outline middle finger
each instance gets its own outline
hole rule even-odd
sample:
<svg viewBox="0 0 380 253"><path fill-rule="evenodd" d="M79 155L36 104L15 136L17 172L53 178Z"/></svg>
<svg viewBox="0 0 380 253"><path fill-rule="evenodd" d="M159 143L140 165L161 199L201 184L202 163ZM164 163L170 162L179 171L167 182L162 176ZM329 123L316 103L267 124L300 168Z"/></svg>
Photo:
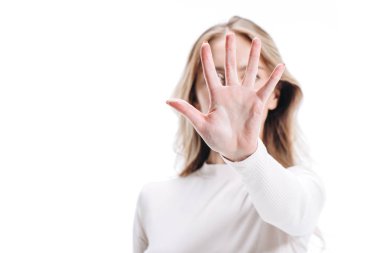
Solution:
<svg viewBox="0 0 380 253"><path fill-rule="evenodd" d="M238 85L239 83L237 72L236 55L236 42L234 33L230 31L226 34L225 51L226 49L225 58L225 67L226 81L226 85Z"/></svg>

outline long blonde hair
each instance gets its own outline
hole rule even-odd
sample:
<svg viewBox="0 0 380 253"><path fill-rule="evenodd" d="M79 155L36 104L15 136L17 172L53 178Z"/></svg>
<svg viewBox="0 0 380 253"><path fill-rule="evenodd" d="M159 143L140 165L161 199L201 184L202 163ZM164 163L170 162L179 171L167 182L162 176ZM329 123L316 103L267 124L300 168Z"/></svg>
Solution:
<svg viewBox="0 0 380 253"><path fill-rule="evenodd" d="M289 72L286 68L279 82L275 88L280 90L280 95L277 107L273 110L269 110L264 124L263 135L263 141L269 153L281 164L286 168L295 165L297 159L294 145L295 139L299 130L296 117L296 112L303 96L299 83ZM195 84L200 71L201 62L199 54L202 42L211 40L219 36L224 35L227 30L233 31L237 34L242 35L251 41L254 37L259 37L262 43L261 52L261 56L264 63L269 69L274 69L277 64L283 62L278 50L273 40L268 33L252 21L238 16L234 16L226 23L218 24L208 29L197 39L190 52L187 63L182 76L173 93L172 97L183 99L194 105L197 100L195 89ZM178 176L185 177L198 170L207 159L210 153L210 149L186 118L179 116L179 128L177 134L174 148L176 153L183 157L183 168Z"/></svg>

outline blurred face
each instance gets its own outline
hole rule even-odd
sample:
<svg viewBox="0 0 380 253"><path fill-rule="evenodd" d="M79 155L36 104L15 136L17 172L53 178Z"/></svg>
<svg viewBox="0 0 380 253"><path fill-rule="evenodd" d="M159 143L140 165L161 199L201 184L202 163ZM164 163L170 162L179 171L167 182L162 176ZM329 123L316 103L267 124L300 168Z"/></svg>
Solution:
<svg viewBox="0 0 380 253"><path fill-rule="evenodd" d="M236 55L238 74L240 82L242 82L248 62L251 45L251 41L236 32ZM224 68L225 58L225 36L221 36L213 39L209 42L212 52L216 70L222 85L225 85L225 72ZM202 68L200 67L198 78L195 89L198 102L193 105L203 113L207 113L209 109L209 96L207 86L203 74ZM265 66L261 57L259 64L259 69L254 86L256 91L260 89L267 81L272 71ZM275 90L266 103L263 115L260 137L262 138L263 127L268 111L276 108L279 95L275 88Z"/></svg>

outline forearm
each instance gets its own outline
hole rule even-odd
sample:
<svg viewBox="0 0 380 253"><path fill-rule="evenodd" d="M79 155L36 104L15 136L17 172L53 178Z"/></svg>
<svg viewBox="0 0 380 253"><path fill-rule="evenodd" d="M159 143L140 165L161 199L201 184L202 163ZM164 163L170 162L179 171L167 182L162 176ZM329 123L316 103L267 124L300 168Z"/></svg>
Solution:
<svg viewBox="0 0 380 253"><path fill-rule="evenodd" d="M315 173L308 169L298 166L290 167L286 169L269 154L261 140L259 138L259 145L256 152L242 161L236 162L231 161L221 155L225 162L234 167L241 176L253 203L259 214L264 221L273 225L294 236L302 235L311 233L316 224L325 200L325 194L322 182Z"/></svg>

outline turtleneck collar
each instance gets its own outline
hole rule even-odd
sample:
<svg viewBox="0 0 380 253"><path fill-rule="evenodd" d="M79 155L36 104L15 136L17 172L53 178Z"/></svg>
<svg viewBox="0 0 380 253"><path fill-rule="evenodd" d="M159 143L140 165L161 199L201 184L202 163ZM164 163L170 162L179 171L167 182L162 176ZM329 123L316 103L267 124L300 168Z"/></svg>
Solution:
<svg viewBox="0 0 380 253"><path fill-rule="evenodd" d="M200 169L199 170L200 173L215 173L223 171L232 171L234 170L231 166L226 163L217 163L213 164L205 162L204 162Z"/></svg>

